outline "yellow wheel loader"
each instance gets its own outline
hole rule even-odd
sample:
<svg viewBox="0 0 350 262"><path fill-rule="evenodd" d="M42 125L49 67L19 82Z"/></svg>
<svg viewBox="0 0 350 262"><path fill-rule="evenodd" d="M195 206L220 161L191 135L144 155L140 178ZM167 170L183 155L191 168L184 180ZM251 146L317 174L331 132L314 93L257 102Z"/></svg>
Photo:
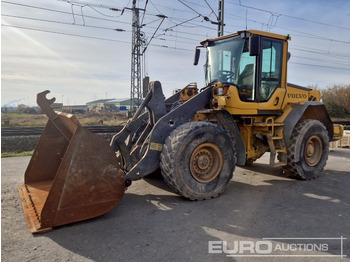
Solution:
<svg viewBox="0 0 350 262"><path fill-rule="evenodd" d="M26 171L24 184L18 188L30 231L36 233L48 231L53 227L98 216L109 211L120 201L126 188L134 181L142 178L159 169L166 183L178 194L192 200L204 200L217 196L225 190L232 178L236 165L249 165L266 152L270 152L270 165L282 167L287 175L306 180L313 179L321 175L326 164L330 141L342 138L343 126L332 124L318 90L287 83L288 41L291 37L253 30L246 30L229 35L203 41L196 49L194 65L198 63L201 47L206 49L205 77L206 85L199 90L196 83L192 83L165 100L160 81L150 82L148 93L140 107L119 133L114 136L110 144L82 127L73 116L55 113L50 106L55 100L45 98L48 91L38 94L37 101L49 119Z"/></svg>

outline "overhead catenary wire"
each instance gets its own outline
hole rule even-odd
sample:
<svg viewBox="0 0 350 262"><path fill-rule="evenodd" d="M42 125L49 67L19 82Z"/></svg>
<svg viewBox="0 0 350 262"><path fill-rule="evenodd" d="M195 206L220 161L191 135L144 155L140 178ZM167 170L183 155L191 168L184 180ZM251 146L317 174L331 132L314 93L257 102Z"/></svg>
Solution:
<svg viewBox="0 0 350 262"><path fill-rule="evenodd" d="M42 7L34 6L25 4L10 2L6 1L2 1L2 3L10 4L24 7L37 9L42 10L50 11L59 13L66 14L71 16L73 14L70 12L60 10ZM107 21L112 22L126 24L130 25L130 22L128 22L117 20L107 18L103 18L89 15L84 15L85 18L89 18L103 21ZM191 24L191 27L200 27L211 30L215 30L216 29L208 27L198 24ZM175 20L186 21L186 19L181 19L169 16L166 17L171 21L171 20ZM156 16L160 14L158 14L145 14L147 15ZM75 14L75 16L84 16L81 14ZM192 34L192 32L191 32L185 32L183 33ZM180 26L184 26L183 24Z"/></svg>
<svg viewBox="0 0 350 262"><path fill-rule="evenodd" d="M196 13L200 16L205 17L205 16L200 13L196 10L182 1L183 0L178 0L178 2L179 2L191 10Z"/></svg>
<svg viewBox="0 0 350 262"><path fill-rule="evenodd" d="M176 49L170 46L175 42L168 38L188 39L190 42L176 40L177 43L190 44L196 45L199 41L208 37L204 33L199 33L198 29L194 34L193 30L190 31L186 28L199 27L209 30L216 31L216 29L202 24L194 23L195 19L188 21L193 18L188 19L171 16L167 16L167 21L171 22L177 25L177 30L174 30L175 26L159 26L159 31L164 30L162 34L154 35L152 39L159 41L164 41L165 44L151 45L165 48L171 48L179 50L183 47L176 45ZM332 57L336 59L348 59L345 53L340 53L338 54L329 50L317 50L313 49L309 50L304 47L300 48L292 45L291 48L292 50L305 52ZM331 41L336 43L349 44L350 42L345 40L325 37L281 27L275 24L275 27L294 32L298 32L297 37L305 37L314 38L326 41ZM72 16L71 12L64 11L50 8L34 6L20 3L15 3L7 1L2 1L2 3L15 5L23 7L33 8L60 13ZM130 25L130 22L120 21L113 19L88 15L85 13L76 13L75 16L79 16L83 18L88 18L115 23ZM89 25L84 22L84 24L74 23L77 26L82 26L99 29L114 30L106 26L101 26ZM161 8L167 8L155 3L151 0L148 0L152 7L157 7L159 12ZM204 5L200 5L186 0L181 0L187 5L195 5L205 7ZM107 39L104 41L114 41L114 39L109 39L104 37L92 36L91 39ZM69 24L68 22L52 21L43 21L46 19L42 19L42 22ZM202 13L202 11L195 12L196 18L201 17L205 17ZM155 15L150 12L146 12L144 17L149 19L150 17ZM148 26L151 22L146 22L146 28L151 29L156 29L157 27ZM185 37L185 35L197 36L202 39L192 39L189 37ZM73 36L74 34L55 31L59 34L64 35L69 35ZM179 11L182 9L167 7L171 10ZM235 18L240 17L227 13L230 17ZM189 13L193 13L193 10L187 8ZM50 29L33 29L36 30L43 30L50 31ZM108 17L109 16L101 12L101 15ZM76 34L76 35L87 38L87 36ZM208 12L214 11L207 7ZM262 10L262 11L270 13L269 10ZM82 5L87 2L80 1ZM253 22L264 24L264 23L257 21ZM144 31L148 34L152 34L146 30ZM193 51L189 49L183 48L187 51ZM106 6L102 8L110 8L110 6ZM271 12L274 14L279 15L279 13ZM177 34L172 36L172 32ZM153 20L155 23L158 19ZM96 6L96 8L100 8L100 6ZM125 30L126 32L130 32L129 30ZM78 1L73 1L77 4ZM20 18L23 19L30 19L28 18ZM39 18L31 18L34 19L41 19ZM12 16L13 19L16 16ZM247 18L241 18L245 20ZM162 37L162 39L156 39ZM166 43L172 43L169 45Z"/></svg>
<svg viewBox="0 0 350 262"><path fill-rule="evenodd" d="M5 24L2 23L1 26L6 27L29 30L47 33L49 33L61 35L78 37L85 38L100 40L109 41L113 42L126 43L130 44L132 42L123 40L111 39L93 36L89 36L78 34L69 33L65 32L61 32L50 30L35 28L28 27L22 26L13 25Z"/></svg>
<svg viewBox="0 0 350 262"><path fill-rule="evenodd" d="M77 37L99 40L122 43L131 44L131 42L130 41L126 41L114 39L110 39L98 37L90 36L83 35L73 34L62 32L53 31L40 29L18 26L13 25L1 24L1 26L5 27L9 27L28 30L37 31L47 33L57 34L61 35ZM350 68L338 67L322 65L310 64L306 63L290 62L291 64L295 64L307 66L312 67L318 67L341 70L350 70ZM150 44L150 46L158 47L177 50L182 51L186 51L193 52L193 50L191 49L182 48L178 47L173 47L164 45Z"/></svg>
<svg viewBox="0 0 350 262"><path fill-rule="evenodd" d="M131 44L131 42L122 40L105 38L99 37L91 36L76 34L61 32L50 30L40 29L14 25L5 24L1 24L1 26L6 27L35 31L55 34L69 36L85 38L99 40L122 43ZM166 45L150 44L150 46L159 47L184 51L189 51L194 52L192 51L194 50L190 49L175 47L168 46Z"/></svg>
<svg viewBox="0 0 350 262"><path fill-rule="evenodd" d="M69 14L71 14L70 12L66 12L64 11L51 9L39 7L32 6L19 3L15 3L6 1L2 1L3 3L12 4L28 7L34 8L38 8L44 10L52 11L57 12ZM348 44L349 42L336 39L327 38L319 36L314 35L310 35L310 37L319 37L320 39L324 39L331 40L335 42L345 43ZM122 21L116 21L111 19L107 19L85 15L86 18L100 19L115 22L120 23L129 24L129 23ZM110 8L110 6L98 5L97 6L106 8ZM74 2L81 3L91 4L91 3L79 1L75 1ZM176 23L182 25L188 21L189 20L186 20L180 23ZM297 31L300 33L306 35L303 37L307 37L307 34L302 32ZM82 16L83 15L77 14L74 15L78 16ZM260 23L262 22L255 21L254 22ZM285 28L281 28L284 29L288 30L290 29ZM179 32L178 30L178 33L186 33L184 32ZM73 1L68 1L69 2L73 2ZM198 25L194 25L192 26L196 26ZM171 19L170 16L169 19ZM294 31L293 30L289 30L292 31ZM216 29L211 29L214 30Z"/></svg>
<svg viewBox="0 0 350 262"><path fill-rule="evenodd" d="M316 67L325 68L332 69L341 70L350 71L350 68L340 67L330 66L324 65L314 64L304 63L294 62L290 62L291 64L304 65L302 66Z"/></svg>
<svg viewBox="0 0 350 262"><path fill-rule="evenodd" d="M91 28L107 30L123 32L124 31L129 31L130 33L130 30L126 30L122 29L105 27L99 26L95 26L84 24L71 23L67 22L60 21L54 20L44 19L29 17L19 16L6 14L2 14L3 17L15 18L20 19L30 20L43 22L61 24L66 25L79 26Z"/></svg>
<svg viewBox="0 0 350 262"><path fill-rule="evenodd" d="M339 61L332 59L333 60L328 59L324 59L320 58L321 59L316 58L312 58L304 56L293 55L293 58L296 58L309 61L317 61L322 62L329 63L333 65L336 64L336 65L340 65L349 66L350 69L350 60L348 61Z"/></svg>
<svg viewBox="0 0 350 262"><path fill-rule="evenodd" d="M154 37L158 30L161 25L166 17L167 16L162 16L162 21L161 21L151 37L148 41L145 47L144 48L144 49L141 54L142 55L144 54L147 49L148 46Z"/></svg>
<svg viewBox="0 0 350 262"><path fill-rule="evenodd" d="M300 19L311 22L329 26L334 26L338 27L335 25L329 24L302 18L291 16L285 14L281 14L274 12L269 11L271 10L266 10L259 8L252 7L250 6L233 3L227 2L230 4L232 4L240 6L247 8L255 9L263 12L272 13L279 15L287 16L291 17L295 19ZM2 3L16 5L26 7L36 8L38 9L56 12L68 14L72 13L60 10L57 10L43 7L39 7L20 3L16 3L7 1L2 1ZM99 17L84 15L87 18L99 19L102 20L115 22L129 24L129 23L123 21L119 21L111 19L107 19ZM90 8L92 3L80 1L69 1L67 2L85 3L91 5L89 6ZM96 6L106 8L111 8L110 6L99 4L95 4ZM258 23L267 25L267 23L263 23L255 20L247 19L250 21ZM226 12L228 16L239 17L235 14L232 14L228 12ZM336 41L349 43L349 41L345 41L334 39ZM164 6L157 4L157 6L161 6L165 8L166 8L173 9L166 6ZM350 30L350 28L340 27L341 29ZM156 6L152 1L150 1L152 5L152 6ZM172 19L172 17L170 16L166 16L170 19ZM286 28L281 28L287 30L293 30ZM200 6L204 7L201 5L196 4L196 5ZM196 11L197 14L203 15L199 13ZM185 1L191 3L193 2L187 1ZM247 18L241 18L245 20ZM306 35L308 34L306 33L302 33ZM153 16L157 14L152 14ZM177 0L180 1L182 0ZM185 10L180 10L183 11ZM78 15L80 14L75 14Z"/></svg>
<svg viewBox="0 0 350 262"><path fill-rule="evenodd" d="M213 9L207 1L208 0L204 0L207 5L211 10L214 15L215 15L218 20L219 18L218 16Z"/></svg>
<svg viewBox="0 0 350 262"><path fill-rule="evenodd" d="M90 28L108 30L112 31L125 32L131 32L131 30L127 30L118 28L113 28L97 26L86 25L74 23L58 21L54 20L42 19L30 17L19 16L4 14L1 16L6 17L20 19L32 20L36 21L52 23L67 25L73 26L77 26ZM203 39L196 39L187 37L179 36L178 35L175 37L182 39L194 41L192 43L186 42L182 42L184 43L188 43L194 45L195 45L200 41ZM172 32L179 33L183 33L182 32L171 30L172 31L165 36L170 37L174 36L171 33ZM165 35L165 33L163 33L153 37L156 39L161 36ZM163 29L163 31L168 31L165 29ZM155 27L151 27L154 28L155 30ZM201 34L196 34L199 35Z"/></svg>
<svg viewBox="0 0 350 262"><path fill-rule="evenodd" d="M148 0L146 0L144 8L145 12L144 10L143 15L140 23L141 27L143 25L143 21L146 14L146 10L148 2Z"/></svg>
<svg viewBox="0 0 350 262"><path fill-rule="evenodd" d="M165 32L173 28L184 24L185 23L187 23L196 19L200 17L200 15L196 16L187 20L184 21L176 24L172 26L165 29L162 30L165 31Z"/></svg>
<svg viewBox="0 0 350 262"><path fill-rule="evenodd" d="M70 12L60 10L49 8L41 7L30 5L18 3L10 2L6 1L2 1L2 3L15 5L23 7L31 8L35 9L48 11L65 14L72 15L72 13ZM97 17L95 16L85 15L85 18L89 18L94 19L105 21L113 22L127 24L129 25L130 23L122 21L120 21L112 19ZM75 15L77 16L81 16L83 15L77 14Z"/></svg>
<svg viewBox="0 0 350 262"><path fill-rule="evenodd" d="M227 4L229 4L239 6L250 9L259 11L276 15L281 16L288 17L294 19L308 22L317 24L336 28L345 30L350 31L350 28L345 27L328 23L313 20L301 17L292 16L287 14L279 13L268 10L261 8L250 6L239 3L239 4L231 2L227 2Z"/></svg>
<svg viewBox="0 0 350 262"><path fill-rule="evenodd" d="M46 8L28 5L17 3L10 2L6 1L3 1L3 3L7 3L21 6L26 7L33 8L50 11L57 12L65 14L70 15L73 13L54 9L52 9ZM130 23L122 21L119 21L111 19L107 19L93 16L85 15L83 15L87 18L97 19L105 21L109 21L119 23L127 24L129 25ZM171 30L177 33L183 34L196 35L200 36L203 34L199 34L191 32L185 32ZM188 23L188 20L186 20L176 24L184 24L184 22ZM193 24L193 26L200 26L202 25ZM77 16L83 16L80 14L74 14ZM182 19L172 18L175 19L180 20ZM148 27L151 28L157 28L155 27ZM167 29L163 29L161 30L165 30ZM193 19L188 19L191 20Z"/></svg>

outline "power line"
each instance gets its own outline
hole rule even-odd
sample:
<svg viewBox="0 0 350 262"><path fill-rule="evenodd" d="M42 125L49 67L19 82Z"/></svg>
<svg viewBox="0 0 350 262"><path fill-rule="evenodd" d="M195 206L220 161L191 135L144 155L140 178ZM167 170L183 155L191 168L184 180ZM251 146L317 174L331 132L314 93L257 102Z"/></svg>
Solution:
<svg viewBox="0 0 350 262"><path fill-rule="evenodd" d="M188 32L181 30L174 30L174 26L166 27L168 28L146 26L150 28L162 30L166 33L154 35L154 39L160 41L165 41L171 43L175 42L167 37L168 36L174 38L176 43L192 44L193 43L177 40L177 38L196 42L201 40L185 37L183 35L199 36L203 39L208 37L203 34ZM117 30L112 28L100 26L74 24L66 22L57 21L34 18L15 16L5 14L4 16L20 19L27 19L36 20L42 22L56 23L61 24L82 26L99 29L112 30ZM335 57L338 59L347 59L348 56L342 53L327 52L323 50L315 50L313 47L310 51L304 47L300 48L295 47L294 50L323 55L331 57ZM216 29L208 27L195 23L190 22L201 15L197 16L186 20L172 17L167 17L169 22L170 21L179 26L184 27L200 26L212 30ZM2 3L43 10L61 13L69 15L72 15L72 13L64 11L18 3L3 1ZM280 27L277 27L283 29L297 32L306 36L298 35L302 37L308 37L337 42L338 43L349 44L349 42L337 39L323 37L298 31ZM121 42L128 43L123 41L101 37L78 35L70 33L57 32L51 31L51 33L95 39L98 39L108 41ZM114 23L121 23L130 25L130 23L116 20L80 14L76 14L76 16L83 16L86 18L90 18L113 22ZM150 45L152 46L182 50L178 47L174 48L174 47L167 45ZM27 27L28 30L44 31L48 32L51 30L36 29ZM235 18L241 18L237 15L227 14ZM150 0L151 5L156 8L156 5ZM193 2L183 0L184 2L194 4ZM264 24L264 23L252 20L249 20L258 23ZM163 35L165 36L162 40L158 38ZM175 33L180 35L173 35L169 32ZM186 51L193 51L188 49L182 48ZM146 16L154 16L147 13ZM175 22L172 20L177 20L182 22ZM174 10L180 10L178 9L168 8ZM157 19L152 22L158 21L160 19ZM105 6L104 8L109 8L109 6ZM153 23L151 22L145 23L147 24ZM101 15L105 15L102 12ZM26 27L22 27L23 30Z"/></svg>
<svg viewBox="0 0 350 262"><path fill-rule="evenodd" d="M275 25L274 27L289 31L290 32L296 32L302 34L300 35L295 34L296 36L312 38L316 39L327 40L339 43L346 44L350 44L350 41L346 41L338 39L325 37L300 31L288 28L282 27ZM258 21L251 19L247 19L247 21L260 24L267 26L268 26L268 24L260 21ZM247 18L244 18L235 14L226 14L234 18L241 18L239 19L244 20Z"/></svg>
<svg viewBox="0 0 350 262"><path fill-rule="evenodd" d="M343 70L350 71L350 68L339 67L327 66L323 65L309 64L303 63L293 62L289 62L290 64L305 65L303 66L315 67L326 68L330 69Z"/></svg>
<svg viewBox="0 0 350 262"><path fill-rule="evenodd" d="M229 4L239 6L250 9L259 11L276 15L281 16L287 17L303 21L305 21L318 24L336 28L350 31L350 28L340 26L322 22L308 19L299 17L297 17L285 14L274 12L273 11L255 7L250 6L241 4L242 3L236 4L238 3L231 3L233 2L227 4Z"/></svg>
<svg viewBox="0 0 350 262"><path fill-rule="evenodd" d="M61 24L65 25L80 26L91 28L108 30L122 32L127 30L115 28L110 28L98 26L94 26L83 24L79 24L66 22L51 20L43 19L28 17L19 16L4 14L1 15L4 17L8 17L13 18L30 20L44 22ZM128 32L130 32L129 30Z"/></svg>
<svg viewBox="0 0 350 262"><path fill-rule="evenodd" d="M1 25L1 26L6 27L21 29L35 31L47 33L57 34L60 35L78 37L90 39L107 41L111 42L115 42L131 44L131 42L130 41L126 41L114 39L105 38L92 36L88 36L84 35L61 32L49 30L34 28L27 27L14 25L2 24ZM193 50L191 49L181 48L164 45L152 44L149 45L155 47L160 47L170 49L185 51L189 51L193 52Z"/></svg>
<svg viewBox="0 0 350 262"><path fill-rule="evenodd" d="M99 29L114 30L120 31L121 30L111 28L95 26L83 25L69 23L65 22L50 20L40 19L28 17L16 16L11 15L3 14L3 16L7 17L23 19L35 20L37 21L55 23L67 25L81 26L95 28ZM306 49L303 47L295 47L294 50L325 55L342 58L344 58L344 54L340 53L332 53L321 50L315 50L314 48L310 50ZM166 35L165 34L165 33L155 36L155 39L160 40L165 40L166 42L166 39L156 39L163 35L166 36L194 41L195 43L191 43L182 41L176 41L179 43L183 43L196 45L194 44L201 40L190 38L184 37L176 35L175 36L168 33L167 30L170 28L162 29L168 34ZM173 30L172 32L184 34L185 32L177 31ZM63 34L69 35L73 35L75 34L64 33L60 33ZM198 36L202 36L203 35L197 34ZM110 41L114 41L111 39L107 40ZM98 37L94 37L95 40ZM41 30L43 29L39 29L37 30ZM103 38L98 38L101 39Z"/></svg>
<svg viewBox="0 0 350 262"><path fill-rule="evenodd" d="M93 39L100 40L115 42L126 43L130 44L131 42L120 40L104 38L99 37L82 35L63 32L59 32L50 30L34 28L27 27L14 25L2 24L0 25L2 26L28 30L42 32L46 33L50 33L62 35L78 37Z"/></svg>
<svg viewBox="0 0 350 262"><path fill-rule="evenodd" d="M17 3L10 2L6 1L2 1L2 3L10 4L24 7L42 10L49 11L66 14L71 16L73 14L70 12L60 10L47 8L29 5ZM130 23L128 22L120 21L112 19L97 17L96 16L84 15L85 18L90 18L98 20L107 21L118 23L126 24L130 25ZM215 30L215 29L198 24L192 24L191 28L196 27L200 27L211 30ZM172 17L167 16L168 20L172 21L171 20L173 19L176 20L184 20ZM81 14L76 14L74 15L83 17L83 15ZM157 16L158 14L153 15L152 13L152 16ZM189 33L187 34L191 34L193 33ZM180 25L183 26L185 25Z"/></svg>
<svg viewBox="0 0 350 262"><path fill-rule="evenodd" d="M173 26L169 27L165 29L162 30L165 31L165 32L173 28L184 24L185 23L187 23L196 19L200 17L200 15L199 15L197 16L196 16L187 20L184 21L176 24Z"/></svg>
<svg viewBox="0 0 350 262"><path fill-rule="evenodd" d="M179 0L177 1L179 2L194 12L198 14L198 15L204 17L202 18L206 17L200 13L196 10L185 3L183 1Z"/></svg>
<svg viewBox="0 0 350 262"><path fill-rule="evenodd" d="M319 49L310 48L310 49L304 47L300 47L296 45L293 45L292 47L294 50L301 51L305 52L318 54L330 56L334 57L338 57L340 59L350 59L350 55L347 55L343 53L332 52L326 51Z"/></svg>
<svg viewBox="0 0 350 262"><path fill-rule="evenodd" d="M42 19L29 17L17 16L5 14L2 14L2 16L7 17L19 19L23 19L52 23L61 24L65 25L78 26L90 28L102 29L114 31L123 32L131 32L130 30L126 30L117 28L110 28L106 27L94 26L83 24L85 25L79 24L74 24L72 23L59 21L53 20ZM194 41L195 43L189 43L194 45L196 45L194 44L201 41L203 39L195 39L186 37L178 36L174 36L177 38L185 39ZM169 35L168 28L162 30L168 33L167 36L172 36L174 37L173 35ZM182 34L187 32L183 32L172 30L170 31L176 33L180 33ZM156 39L160 36L165 35L165 33L154 36L155 40ZM193 34L196 35L201 36L203 35L197 34ZM184 43L188 43L189 42L182 42ZM157 28L153 27L151 27L155 29ZM159 20L158 18L157 21Z"/></svg>
<svg viewBox="0 0 350 262"><path fill-rule="evenodd" d="M292 55L292 58L296 58L304 60L313 61L317 61L329 63L334 64L348 66L350 66L350 62L345 62L333 60L325 59L309 58L311 57L298 56Z"/></svg>
<svg viewBox="0 0 350 262"><path fill-rule="evenodd" d="M114 42L125 43L129 44L132 42L113 39L109 39L105 38L97 37L82 35L60 32L48 30L31 28L27 27L17 26L13 25L1 24L1 26L29 30L42 32L46 33L50 33L68 36L80 37L85 38L99 40ZM335 67L322 65L309 64L294 62L290 62L290 64L295 64L308 66L315 67L319 67L333 69L346 70L350 70L350 68L339 67ZM178 50L183 51L190 51L192 52L193 50L183 48L173 47L168 46L164 45L150 44L150 46L159 47Z"/></svg>
<svg viewBox="0 0 350 262"><path fill-rule="evenodd" d="M117 8L116 7L103 4L98 4L90 2L75 0L58 0L56 1L64 2L72 4L77 4L85 6L91 6L89 7L93 6L101 8L111 9L111 8L115 10L115 9L119 9L121 12L121 9Z"/></svg>
<svg viewBox="0 0 350 262"><path fill-rule="evenodd" d="M205 2L211 10L214 15L215 15L217 19L219 19L218 14L217 16L215 12L207 1L208 0L204 0Z"/></svg>
<svg viewBox="0 0 350 262"><path fill-rule="evenodd" d="M294 34L293 35L301 37L316 39L324 40L326 41L330 41L343 44L350 44L350 41L345 41L332 38L330 38L314 35L304 33L300 32L301 34L302 35ZM299 31L289 30L292 31L297 32ZM281 28L280 26L279 28ZM306 35L303 35L304 34Z"/></svg>
<svg viewBox="0 0 350 262"><path fill-rule="evenodd" d="M86 6L90 8L91 8L91 9L100 14L104 16L113 18L114 16L114 18L122 16L122 14L121 14L117 16L115 16L107 15L99 11L95 8L89 5Z"/></svg>
<svg viewBox="0 0 350 262"><path fill-rule="evenodd" d="M185 1L180 0L176 0L191 10L196 13L200 16L204 18L203 19L206 21L208 21L212 23L214 22L210 20L209 17L202 14L190 6L185 3L183 2Z"/></svg>
<svg viewBox="0 0 350 262"><path fill-rule="evenodd" d="M162 20L154 32L147 44L141 54L142 55L144 54L147 49L148 46L154 37L156 33L166 17L167 16L163 16L162 19Z"/></svg>
<svg viewBox="0 0 350 262"><path fill-rule="evenodd" d="M65 14L72 15L72 13L70 12L54 9L47 8L35 6L23 4L10 2L6 1L2 1L2 3L10 4L24 7L36 9L48 11L60 13ZM84 15L85 16L83 17L90 18L100 20L113 22L127 24L129 25L130 23L122 21L119 21L111 19L103 18L94 16ZM79 14L75 14L78 16L84 16L80 14Z"/></svg>
<svg viewBox="0 0 350 262"><path fill-rule="evenodd" d="M159 10L155 5L156 4L153 4L152 0L149 0L149 1L154 8L159 12L157 13L163 13L160 11Z"/></svg>
<svg viewBox="0 0 350 262"><path fill-rule="evenodd" d="M140 24L142 27L143 21L146 13L147 3L148 5L148 0L146 0L144 8L145 11L144 11L142 19Z"/></svg>

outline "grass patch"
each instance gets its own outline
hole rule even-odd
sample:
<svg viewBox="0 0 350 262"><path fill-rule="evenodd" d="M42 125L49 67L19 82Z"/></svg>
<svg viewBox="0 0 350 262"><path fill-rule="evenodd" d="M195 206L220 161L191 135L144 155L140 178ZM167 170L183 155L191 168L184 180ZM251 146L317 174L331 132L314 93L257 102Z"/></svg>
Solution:
<svg viewBox="0 0 350 262"><path fill-rule="evenodd" d="M26 151L24 152L17 153L15 152L7 152L1 153L1 158L10 157L26 156L31 156L33 153L33 151Z"/></svg>

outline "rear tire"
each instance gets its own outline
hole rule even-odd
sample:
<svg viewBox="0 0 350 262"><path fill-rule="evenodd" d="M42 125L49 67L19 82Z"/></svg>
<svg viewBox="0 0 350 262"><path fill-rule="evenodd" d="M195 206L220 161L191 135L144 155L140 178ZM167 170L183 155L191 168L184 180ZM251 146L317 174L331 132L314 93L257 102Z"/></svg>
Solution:
<svg viewBox="0 0 350 262"><path fill-rule="evenodd" d="M287 162L287 166L284 168L287 174L303 180L310 180L319 177L323 172L328 158L329 144L329 140L328 133L324 125L320 121L314 120L301 120L295 127L292 134L289 148L287 148L288 153Z"/></svg>
<svg viewBox="0 0 350 262"><path fill-rule="evenodd" d="M191 200L200 200L209 199L217 196L225 190L232 178L235 167L236 159L236 153L233 142L227 132L221 127L211 123L205 122L190 122L182 125L175 129L166 140L160 158L160 168L165 181L175 192Z"/></svg>

